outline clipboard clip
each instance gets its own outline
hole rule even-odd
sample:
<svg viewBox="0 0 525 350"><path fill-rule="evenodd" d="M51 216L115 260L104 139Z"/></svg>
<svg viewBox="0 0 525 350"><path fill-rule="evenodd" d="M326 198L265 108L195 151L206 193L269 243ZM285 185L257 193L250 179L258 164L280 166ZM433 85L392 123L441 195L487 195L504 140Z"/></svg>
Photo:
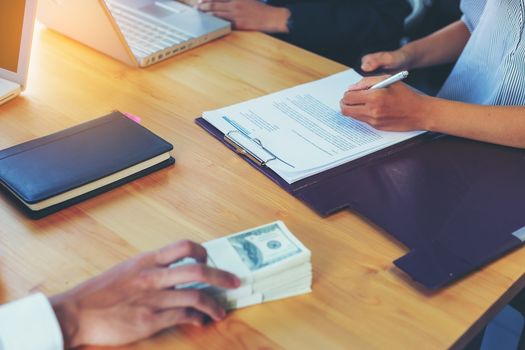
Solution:
<svg viewBox="0 0 525 350"><path fill-rule="evenodd" d="M278 158L266 150L262 144L260 140L256 139L249 138L248 136L241 132L237 130L233 130L224 135L224 139L227 143L233 147L235 152L238 154L245 156L254 162L258 165L262 167L266 165L269 161L275 160ZM235 133L245 136L249 140L254 142L260 146L264 150L274 157L267 160L262 159L254 153L243 146L231 136Z"/></svg>

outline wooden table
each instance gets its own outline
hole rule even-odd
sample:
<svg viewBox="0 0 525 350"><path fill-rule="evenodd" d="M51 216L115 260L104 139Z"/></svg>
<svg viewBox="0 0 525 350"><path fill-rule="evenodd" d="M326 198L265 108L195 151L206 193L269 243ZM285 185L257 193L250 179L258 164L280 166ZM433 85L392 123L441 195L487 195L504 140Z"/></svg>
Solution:
<svg viewBox="0 0 525 350"><path fill-rule="evenodd" d="M438 293L424 291L393 266L392 261L406 253L407 249L370 223L350 212L345 212L323 219L262 175L194 124L194 119L204 111L224 106L323 77L346 67L258 33L237 33L146 69L133 69L46 29L36 33L28 88L22 97L0 107L0 147L4 148L78 124L117 109L141 116L143 125L174 144L175 166L129 184L40 221L32 221L23 216L4 196L0 196L0 304L38 291L50 294L61 292L139 252L154 249L179 239L188 238L201 242L280 219L312 250L314 274L313 294L235 311L223 322L200 329L189 327L169 331L128 348L139 349L427 349L459 348L524 285L525 250L517 251Z"/></svg>

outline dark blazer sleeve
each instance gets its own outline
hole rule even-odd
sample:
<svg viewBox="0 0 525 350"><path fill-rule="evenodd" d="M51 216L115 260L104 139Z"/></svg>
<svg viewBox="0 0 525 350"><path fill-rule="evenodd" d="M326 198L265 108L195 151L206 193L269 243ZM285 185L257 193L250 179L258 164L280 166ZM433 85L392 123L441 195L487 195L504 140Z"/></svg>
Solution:
<svg viewBox="0 0 525 350"><path fill-rule="evenodd" d="M315 52L346 63L365 53L377 50L397 48L403 30L404 20L411 10L408 0L307 0L305 1L267 1L271 5L287 7L291 11L290 26L290 33L277 36L294 44Z"/></svg>

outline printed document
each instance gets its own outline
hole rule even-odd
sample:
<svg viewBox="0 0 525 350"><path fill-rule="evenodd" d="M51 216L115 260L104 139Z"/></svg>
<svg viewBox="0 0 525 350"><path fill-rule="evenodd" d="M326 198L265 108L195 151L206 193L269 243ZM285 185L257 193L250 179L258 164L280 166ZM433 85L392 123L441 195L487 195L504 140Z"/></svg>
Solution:
<svg viewBox="0 0 525 350"><path fill-rule="evenodd" d="M236 143L249 152L289 183L293 183L416 136L422 132L388 132L377 130L367 124L341 114L339 102L347 88L363 78L353 70L348 70L322 79L217 110L203 113L203 118L214 126Z"/></svg>

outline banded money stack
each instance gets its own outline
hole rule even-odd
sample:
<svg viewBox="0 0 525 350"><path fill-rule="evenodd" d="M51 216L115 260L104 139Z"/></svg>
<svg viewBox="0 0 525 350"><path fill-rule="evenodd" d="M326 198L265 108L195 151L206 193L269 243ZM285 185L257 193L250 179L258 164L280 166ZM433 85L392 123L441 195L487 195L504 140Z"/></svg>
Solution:
<svg viewBox="0 0 525 350"><path fill-rule="evenodd" d="M208 265L234 273L242 279L242 286L235 290L227 290L213 287L203 284L189 284L177 288L200 288L223 302L227 309L234 309L311 292L312 274L312 267L310 261L311 253L287 228L282 221L272 223L208 242L203 244L208 253ZM195 263L194 259L188 258L176 263L172 267L188 264Z"/></svg>

